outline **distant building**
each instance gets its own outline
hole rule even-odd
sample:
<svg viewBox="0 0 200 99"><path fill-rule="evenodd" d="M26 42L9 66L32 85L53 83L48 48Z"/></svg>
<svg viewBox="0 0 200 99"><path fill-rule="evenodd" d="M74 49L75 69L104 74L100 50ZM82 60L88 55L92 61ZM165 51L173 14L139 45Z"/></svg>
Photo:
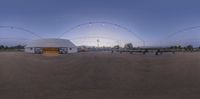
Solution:
<svg viewBox="0 0 200 99"><path fill-rule="evenodd" d="M47 39L41 39L30 41L25 47L25 52L32 53L40 54L45 53L57 53L61 54L74 53L78 52L78 48L70 41L65 39L56 39L51 38Z"/></svg>

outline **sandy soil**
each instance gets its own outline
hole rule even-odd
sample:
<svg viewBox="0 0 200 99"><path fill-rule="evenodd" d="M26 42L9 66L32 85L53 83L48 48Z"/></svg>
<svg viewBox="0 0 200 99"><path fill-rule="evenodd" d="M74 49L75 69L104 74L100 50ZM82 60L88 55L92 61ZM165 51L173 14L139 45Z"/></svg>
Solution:
<svg viewBox="0 0 200 99"><path fill-rule="evenodd" d="M196 99L200 98L200 53L187 53L165 54L160 56L156 56L152 54L147 55L133 54L135 55L127 54L122 54L114 53L116 54L97 52L99 53L82 53L63 55L52 57L47 56L23 53L24 52L0 52L0 99Z"/></svg>

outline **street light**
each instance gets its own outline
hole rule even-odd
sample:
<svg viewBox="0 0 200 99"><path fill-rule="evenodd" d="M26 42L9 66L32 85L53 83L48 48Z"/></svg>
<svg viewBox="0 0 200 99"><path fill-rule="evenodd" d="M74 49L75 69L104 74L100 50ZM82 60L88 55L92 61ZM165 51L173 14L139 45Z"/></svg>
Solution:
<svg viewBox="0 0 200 99"><path fill-rule="evenodd" d="M100 40L98 38L97 40L97 47L99 47L99 44Z"/></svg>

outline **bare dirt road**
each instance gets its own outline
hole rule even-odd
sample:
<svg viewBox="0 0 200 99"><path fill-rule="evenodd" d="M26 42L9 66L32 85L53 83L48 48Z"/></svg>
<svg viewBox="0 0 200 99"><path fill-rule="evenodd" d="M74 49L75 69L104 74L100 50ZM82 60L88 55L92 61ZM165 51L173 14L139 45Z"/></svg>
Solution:
<svg viewBox="0 0 200 99"><path fill-rule="evenodd" d="M131 54L105 53L100 52L94 53L81 53L57 56L51 57L47 56L23 53L24 52L0 52L0 99L196 99L200 98L200 53L186 53L166 54L158 56L152 55L142 55L138 54L132 55Z"/></svg>

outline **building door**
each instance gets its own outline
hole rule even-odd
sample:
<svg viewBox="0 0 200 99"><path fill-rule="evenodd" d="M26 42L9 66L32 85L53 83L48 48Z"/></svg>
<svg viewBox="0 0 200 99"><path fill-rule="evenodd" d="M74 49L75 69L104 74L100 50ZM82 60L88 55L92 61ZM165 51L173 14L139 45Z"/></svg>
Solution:
<svg viewBox="0 0 200 99"><path fill-rule="evenodd" d="M59 48L43 48L43 53L54 53L58 54L59 52Z"/></svg>

